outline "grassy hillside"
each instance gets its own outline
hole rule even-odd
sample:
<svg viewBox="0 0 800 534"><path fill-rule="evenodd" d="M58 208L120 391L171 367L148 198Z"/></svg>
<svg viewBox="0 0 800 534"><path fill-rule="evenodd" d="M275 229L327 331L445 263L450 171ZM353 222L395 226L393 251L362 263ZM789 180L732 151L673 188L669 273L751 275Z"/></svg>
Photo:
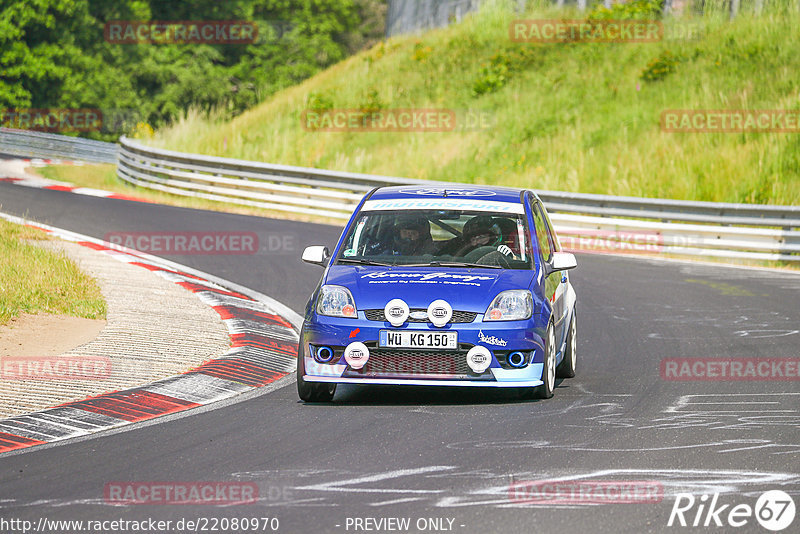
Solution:
<svg viewBox="0 0 800 534"><path fill-rule="evenodd" d="M800 15L795 11L741 17L730 23L722 15L665 22L667 35L680 36L690 24L694 39L671 37L655 43L604 43L536 44L511 42L508 24L519 18L580 18L580 14L534 7L522 16L500 7L488 8L457 25L420 35L392 39L336 65L296 87L289 88L230 122L213 122L190 116L172 128L157 132L153 144L177 150L280 163L397 176L596 193L753 203L800 204L800 133L668 133L660 131L659 118L664 109L800 109ZM332 108L383 109L394 108L439 108L483 111L492 117L494 126L482 130L447 132L328 132L304 130L301 120L304 110Z"/></svg>

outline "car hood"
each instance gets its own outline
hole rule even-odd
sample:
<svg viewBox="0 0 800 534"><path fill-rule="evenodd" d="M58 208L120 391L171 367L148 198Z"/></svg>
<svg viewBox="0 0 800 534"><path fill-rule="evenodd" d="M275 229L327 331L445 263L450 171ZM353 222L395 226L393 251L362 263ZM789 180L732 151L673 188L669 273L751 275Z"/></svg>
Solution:
<svg viewBox="0 0 800 534"><path fill-rule="evenodd" d="M481 269L417 267L393 267L333 265L329 269L324 283L345 286L352 292L358 309L383 309L387 302L395 298L401 298L412 308L426 308L433 300L444 299L456 310L483 313L496 295L502 291L510 289L526 289L530 287L534 271L502 269Z"/></svg>

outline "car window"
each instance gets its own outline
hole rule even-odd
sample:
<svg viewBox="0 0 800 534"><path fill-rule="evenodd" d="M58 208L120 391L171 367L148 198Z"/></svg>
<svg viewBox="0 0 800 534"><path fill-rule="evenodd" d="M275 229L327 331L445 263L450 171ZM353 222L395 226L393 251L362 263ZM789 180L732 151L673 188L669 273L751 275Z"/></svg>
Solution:
<svg viewBox="0 0 800 534"><path fill-rule="evenodd" d="M437 262L446 263L464 263L514 269L531 269L530 234L525 215L516 213L458 210L434 210L420 209L400 211L384 210L362 212L344 239L336 263L373 262L395 265L426 265Z"/></svg>
<svg viewBox="0 0 800 534"><path fill-rule="evenodd" d="M543 261L548 262L551 260L553 248L546 221L542 211L542 209L538 202L532 200L531 204L536 236L539 250Z"/></svg>
<svg viewBox="0 0 800 534"><path fill-rule="evenodd" d="M560 243L556 234L553 228L553 226L546 208L540 205L541 210L544 216L545 221L547 226L547 231L549 235L551 245L554 251L561 251L562 249Z"/></svg>

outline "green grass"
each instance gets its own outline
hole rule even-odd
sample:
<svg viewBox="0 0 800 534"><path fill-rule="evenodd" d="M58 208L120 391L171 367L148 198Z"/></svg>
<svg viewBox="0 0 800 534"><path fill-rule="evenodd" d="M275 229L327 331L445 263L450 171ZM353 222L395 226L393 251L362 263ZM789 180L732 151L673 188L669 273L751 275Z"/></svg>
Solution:
<svg viewBox="0 0 800 534"><path fill-rule="evenodd" d="M36 229L11 223L0 219L0 326L23 313L41 312L104 320L106 313L106 303L95 281L79 269L65 254L47 251L27 241L47 239L47 235Z"/></svg>
<svg viewBox="0 0 800 534"><path fill-rule="evenodd" d="M54 165L38 168L28 169L29 172L36 173L50 179L68 182L83 187L112 191L117 193L135 196L136 189L128 186L116 177L116 165L109 164L76 165Z"/></svg>
<svg viewBox="0 0 800 534"><path fill-rule="evenodd" d="M728 202L800 204L800 135L783 133L664 133L658 124L662 109L800 109L797 74L800 70L800 16L795 10L740 17L728 23L722 8L714 15L675 22L692 24L700 38L692 40L668 39L658 43L530 44L510 41L509 22L519 18L581 18L579 12L555 11L530 1L532 11L523 15L491 5L461 23L418 36L394 38L333 67L227 122L192 114L174 126L157 132L151 144L182 151L286 164L416 178L597 193ZM307 131L301 127L302 112L308 108L434 108L482 110L493 117L494 127L477 131L396 133Z"/></svg>

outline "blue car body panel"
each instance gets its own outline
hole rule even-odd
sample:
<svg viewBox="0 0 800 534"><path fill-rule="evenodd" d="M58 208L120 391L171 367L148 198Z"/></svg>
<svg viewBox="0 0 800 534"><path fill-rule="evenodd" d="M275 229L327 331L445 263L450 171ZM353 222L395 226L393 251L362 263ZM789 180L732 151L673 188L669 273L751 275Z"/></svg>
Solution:
<svg viewBox="0 0 800 534"><path fill-rule="evenodd" d="M435 292L436 298L446 299L457 310L471 311L483 313L495 295L502 291L512 289L529 289L532 282L532 273L528 271L492 269L390 267L339 265L334 265L327 271L324 283L341 285L349 288L354 296L358 292L357 302L359 309L383 308L388 301L401 295L411 308L426 308L433 299L428 291Z"/></svg>

